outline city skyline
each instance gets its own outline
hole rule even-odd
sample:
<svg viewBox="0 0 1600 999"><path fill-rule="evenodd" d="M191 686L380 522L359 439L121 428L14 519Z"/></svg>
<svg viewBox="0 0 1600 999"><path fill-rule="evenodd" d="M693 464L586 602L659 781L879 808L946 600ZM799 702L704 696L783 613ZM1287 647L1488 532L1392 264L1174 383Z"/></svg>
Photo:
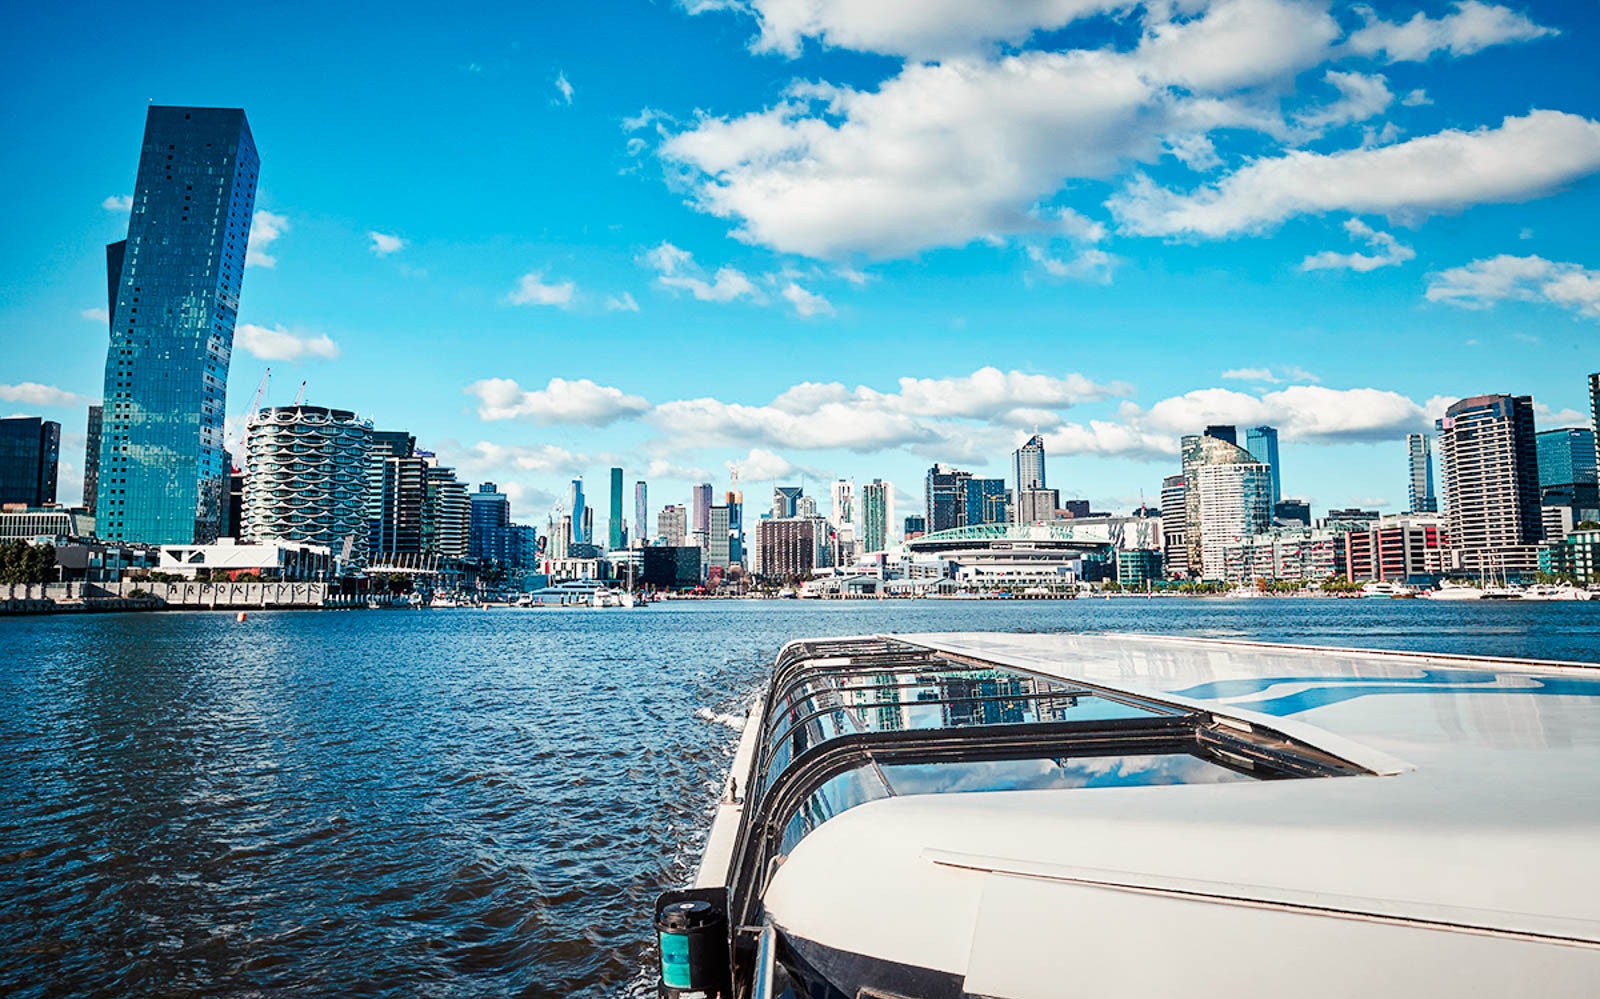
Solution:
<svg viewBox="0 0 1600 999"><path fill-rule="evenodd" d="M1157 500L1182 436L1214 422L1281 429L1282 494L1326 507L1406 508L1405 434L1428 430L1450 402L1484 393L1532 394L1539 431L1586 424L1589 397L1581 374L1599 368L1590 250L1567 220L1596 208L1596 72L1582 57L1596 30L1570 7L1449 4L1362 19L1353 6L1214 2L1184 24L1137 16L1009 27L995 40L972 24L935 30L917 5L873 36L821 18L803 39L773 17L621 4L621 45L591 40L594 11L504 12L500 33L451 26L394 91L420 106L378 98L378 83L396 83L382 44L417 24L405 6L340 68L320 67L288 88L269 73L277 41L231 60L141 61L109 89L107 46L142 42L148 24L43 59L65 26L36 11L5 46L12 89L77 97L74 103L18 109L19 147L0 163L0 177L30 192L0 251L17 293L1 305L0 415L34 415L63 424L60 499L73 502L82 476L85 406L98 400L105 345L103 246L126 232L144 105L105 93L245 108L265 160L225 410L234 443L262 368L275 368L267 403L282 405L304 379L310 403L355 411L381 429L404 426L467 482L497 481L534 522L580 473L595 481L613 465L653 485L658 506L684 501L698 481L723 489L736 462L748 498L777 483L886 480L901 510L921 508L924 470L935 461L1001 479L1010 453L1037 429L1049 447L1051 487L1116 512ZM1030 176L1027 189L999 190L948 165L946 212L891 216L889 204L809 231L792 198L753 208L740 195L783 174L798 124L831 121L810 103L829 86L840 118L886 150L932 129L898 102L934 87L984 86L968 96L994 111L991 132L966 119L948 122ZM1296 157L1334 171L1387 155L1398 177L1429 142L1482 151L1499 170L1493 190L1458 190L1441 201L1308 202L1263 168ZM1117 134L1081 134L1072 120L1019 124L994 86L1012 74L1042 96L1094 58L1144 87L1134 109L1108 109ZM1135 135L1134 115L1187 90L1213 94L1235 118L1221 126ZM1199 36L1234 12L1269 19L1296 42L1271 66ZM889 181L827 134L816 149L835 191ZM1048 144L1079 138L1106 163L1042 169L1016 141L1026 129ZM238 12L212 11L178 25L166 45L233 31ZM656 47L704 57L697 74L667 73ZM1217 79L1173 83L1181 58L1206 58ZM768 162L749 144L759 123L784 137ZM1269 194L1275 217L1238 215L1249 194ZM470 164L439 149L475 134ZM1484 92L1479 77L1514 81L1503 93ZM1525 162L1508 145L1549 153ZM554 140L562 156L527 155ZM68 149L60 134L96 136ZM935 232L932 214L959 220Z"/></svg>

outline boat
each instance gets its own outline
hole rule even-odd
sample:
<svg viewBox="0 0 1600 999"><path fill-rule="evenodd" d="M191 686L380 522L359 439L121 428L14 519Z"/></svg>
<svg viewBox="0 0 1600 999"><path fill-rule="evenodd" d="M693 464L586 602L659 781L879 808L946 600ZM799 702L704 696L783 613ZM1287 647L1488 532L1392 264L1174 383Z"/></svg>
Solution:
<svg viewBox="0 0 1600 999"><path fill-rule="evenodd" d="M1471 585L1442 581L1438 588L1425 592L1423 596L1431 600L1457 601L1468 600L1481 600L1484 596L1484 590Z"/></svg>
<svg viewBox="0 0 1600 999"><path fill-rule="evenodd" d="M662 894L654 908L663 996L1033 998L1074 995L1233 997L1248 993L1395 998L1426 994L1592 996L1600 971L1600 858L1587 846L1600 837L1600 664L1285 646L1171 637L967 633L883 635L792 642L778 655L768 691L751 706L693 885Z"/></svg>
<svg viewBox="0 0 1600 999"><path fill-rule="evenodd" d="M1528 587L1522 592L1521 599L1535 601L1586 601L1594 598L1594 593L1568 583L1552 585L1548 584L1539 584Z"/></svg>
<svg viewBox="0 0 1600 999"><path fill-rule="evenodd" d="M1416 590L1404 584L1391 581L1373 581L1364 584L1360 590L1362 597L1393 598L1408 598L1416 595Z"/></svg>

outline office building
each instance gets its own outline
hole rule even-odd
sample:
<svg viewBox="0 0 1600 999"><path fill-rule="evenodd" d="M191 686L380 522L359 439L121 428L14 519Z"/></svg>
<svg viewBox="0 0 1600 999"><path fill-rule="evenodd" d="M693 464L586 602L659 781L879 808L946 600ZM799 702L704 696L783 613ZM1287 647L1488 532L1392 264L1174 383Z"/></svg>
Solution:
<svg viewBox="0 0 1600 999"><path fill-rule="evenodd" d="M855 523L854 481L838 479L830 487L830 508L828 516L829 521L836 530Z"/></svg>
<svg viewBox="0 0 1600 999"><path fill-rule="evenodd" d="M795 517L791 518L762 518L757 525L757 545L759 552L760 574L769 579L790 580L809 576L818 564L818 531L826 525L820 519Z"/></svg>
<svg viewBox="0 0 1600 999"><path fill-rule="evenodd" d="M56 504L61 432L60 423L33 417L0 418L0 504L19 504L29 507L42 507Z"/></svg>
<svg viewBox="0 0 1600 999"><path fill-rule="evenodd" d="M1018 493L1027 489L1042 489L1047 487L1045 465L1045 445L1042 436L1035 434L1012 454L1012 473L1013 485Z"/></svg>
<svg viewBox="0 0 1600 999"><path fill-rule="evenodd" d="M387 450L379 462L380 474L376 486L376 519L369 521L369 559L373 562L392 565L413 562L424 553L424 532L427 507L427 480L428 458L413 448L401 455Z"/></svg>
<svg viewBox="0 0 1600 999"><path fill-rule="evenodd" d="M367 564L369 537L365 520L373 427L350 411L303 405L265 408L247 416L243 462L243 490L238 537L250 543L303 542L324 547L351 566Z"/></svg>
<svg viewBox="0 0 1600 999"><path fill-rule="evenodd" d="M1115 555L1117 571L1117 584L1124 589L1144 589L1162 578L1162 553L1156 550L1144 549L1118 550Z"/></svg>
<svg viewBox="0 0 1600 999"><path fill-rule="evenodd" d="M747 546L742 523L742 491L730 490L724 495L728 511L729 555L731 562L742 566L748 557Z"/></svg>
<svg viewBox="0 0 1600 999"><path fill-rule="evenodd" d="M700 548L691 546L667 546L648 546L641 554L640 585L656 589L671 590L693 589L699 585L702 578ZM687 510L682 505L666 509Z"/></svg>
<svg viewBox="0 0 1600 999"><path fill-rule="evenodd" d="M643 547L650 543L648 496L647 491L647 482L638 479L635 483L634 494L635 516L634 533L636 537L630 539L630 546L635 547Z"/></svg>
<svg viewBox="0 0 1600 999"><path fill-rule="evenodd" d="M228 480L225 526L222 536L237 539L242 538L244 505L245 477L242 461L235 458L232 452L225 452L226 462L230 470ZM362 532L365 536L364 509L357 514L362 523ZM366 470L362 469L364 482L366 478Z"/></svg>
<svg viewBox="0 0 1600 999"><path fill-rule="evenodd" d="M682 505L668 505L662 509L657 518L657 536L667 547L680 547L685 546L687 534L687 508Z"/></svg>
<svg viewBox="0 0 1600 999"><path fill-rule="evenodd" d="M971 477L969 473L941 463L931 467L926 475L925 494L925 512L928 534L963 526L965 514L963 495L965 481Z"/></svg>
<svg viewBox="0 0 1600 999"><path fill-rule="evenodd" d="M1182 474L1165 476L1162 483L1161 511L1164 541L1164 571L1168 579L1185 578L1188 574L1186 531L1187 508L1185 498L1185 479Z"/></svg>
<svg viewBox="0 0 1600 999"><path fill-rule="evenodd" d="M592 525L591 513L586 509L582 477L570 480L568 509L572 519L572 544L589 544L592 535L587 531ZM557 553L557 557L564 557L564 553Z"/></svg>
<svg viewBox="0 0 1600 999"><path fill-rule="evenodd" d="M1273 507L1273 518L1275 525L1282 526L1299 525L1305 527L1312 527L1312 518L1310 505L1308 501L1297 499L1279 500Z"/></svg>
<svg viewBox="0 0 1600 999"><path fill-rule="evenodd" d="M425 492L423 554L438 559L463 559L468 556L470 533L470 498L465 484L459 481L452 469L438 465L436 457L429 455L425 478Z"/></svg>
<svg viewBox="0 0 1600 999"><path fill-rule="evenodd" d="M1246 448L1257 461L1270 466L1271 472L1271 501L1274 509L1281 499L1281 480L1278 433L1277 429L1269 426L1257 426L1246 430Z"/></svg>
<svg viewBox="0 0 1600 999"><path fill-rule="evenodd" d="M1272 506L1270 499L1270 468L1257 460L1254 455L1224 437L1212 436L1212 430L1231 434L1235 428L1212 426L1205 435L1185 435L1180 443L1184 479L1186 567L1191 574L1199 573L1210 579L1221 579L1222 543L1266 530L1270 525ZM1237 472L1214 477L1210 494L1227 507L1208 520L1205 513L1206 490L1201 489L1200 472L1202 468L1225 465L1257 466L1257 470L1249 473ZM1205 559L1206 546L1205 528L1209 523L1224 531L1226 536L1211 544L1212 560L1209 566ZM1227 494L1226 490L1235 486L1248 492L1238 495ZM1257 481L1266 481L1266 491L1257 495Z"/></svg>
<svg viewBox="0 0 1600 999"><path fill-rule="evenodd" d="M1233 425L1208 425L1205 430L1204 435L1237 446L1237 428Z"/></svg>
<svg viewBox="0 0 1600 999"><path fill-rule="evenodd" d="M1200 500L1201 569L1203 577L1210 580L1226 579L1225 547L1269 530L1271 526L1271 466L1255 461L1234 461L1199 465L1196 477Z"/></svg>
<svg viewBox="0 0 1600 999"><path fill-rule="evenodd" d="M623 490L624 482L623 469L614 466L610 471L610 485L608 535L607 542L610 550L618 550L626 547L625 528L623 517Z"/></svg>
<svg viewBox="0 0 1600 999"><path fill-rule="evenodd" d="M1008 492L1005 480L994 478L974 478L964 480L962 497L964 510L963 521L964 525L997 524L1006 522L1008 510Z"/></svg>
<svg viewBox="0 0 1600 999"><path fill-rule="evenodd" d="M889 543L889 528L893 515L893 484L875 478L872 482L863 485L861 491L861 528L860 545L861 553L874 553L886 550Z"/></svg>
<svg viewBox="0 0 1600 999"><path fill-rule="evenodd" d="M803 486L776 486L773 491L772 502L772 517L777 518L791 518L796 516L797 502L803 494Z"/></svg>
<svg viewBox="0 0 1600 999"><path fill-rule="evenodd" d="M99 464L103 406L91 405L88 409L81 504L92 517L95 513L98 495Z"/></svg>
<svg viewBox="0 0 1600 999"><path fill-rule="evenodd" d="M398 479L395 469L390 467L390 459L411 458L415 452L415 438L406 431L382 431L374 430L371 435L371 445L369 455L366 515L369 557L373 558L386 549L386 543L393 545L392 520L386 526L386 519L392 511L389 502L394 499L392 488Z"/></svg>
<svg viewBox="0 0 1600 999"><path fill-rule="evenodd" d="M1060 502L1059 491L1054 489L1031 488L1021 490L1015 495L1013 521L1018 524L1045 523L1055 519Z"/></svg>
<svg viewBox="0 0 1600 999"><path fill-rule="evenodd" d="M1537 452L1532 398L1528 396L1482 395L1461 400L1448 408L1438 427L1449 537L1456 568L1471 572L1504 571L1511 574L1531 574L1537 567L1536 547L1542 538Z"/></svg>
<svg viewBox="0 0 1600 999"><path fill-rule="evenodd" d="M1416 433L1407 435L1408 469L1408 513L1438 513L1438 503L1435 491L1431 439L1427 434Z"/></svg>
<svg viewBox="0 0 1600 999"><path fill-rule="evenodd" d="M927 534L927 521L924 515L917 514L904 516L902 534L903 539L909 541Z"/></svg>
<svg viewBox="0 0 1600 999"><path fill-rule="evenodd" d="M149 107L126 240L107 247L111 332L104 379L101 449L96 507L102 537L151 544L209 543L220 535L228 471L223 458L224 408L229 364L257 180L258 160L250 130L241 109Z"/></svg>
<svg viewBox="0 0 1600 999"><path fill-rule="evenodd" d="M1600 479L1597 475L1595 432L1586 426L1545 431L1536 434L1536 444L1541 502L1545 509L1562 509L1567 511L1567 518L1576 523L1592 520L1600 521ZM1562 515L1554 514L1559 522Z"/></svg>
<svg viewBox="0 0 1600 999"><path fill-rule="evenodd" d="M707 560L707 567L725 571L733 562L731 547L730 513L728 505L713 505L709 511L708 551Z"/></svg>
<svg viewBox="0 0 1600 999"><path fill-rule="evenodd" d="M512 562L514 540L511 530L510 500L506 494L499 492L496 483L484 482L469 496L469 529L468 556L482 563L496 563L509 566Z"/></svg>
<svg viewBox="0 0 1600 999"><path fill-rule="evenodd" d="M712 487L708 482L692 487L689 510L691 531L702 535L709 534L709 511L712 504Z"/></svg>

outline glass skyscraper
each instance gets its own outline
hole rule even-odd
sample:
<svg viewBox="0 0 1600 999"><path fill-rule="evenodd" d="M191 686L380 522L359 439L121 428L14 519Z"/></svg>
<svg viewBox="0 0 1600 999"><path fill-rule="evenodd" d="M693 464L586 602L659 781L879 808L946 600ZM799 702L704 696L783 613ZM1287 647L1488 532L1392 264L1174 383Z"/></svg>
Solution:
<svg viewBox="0 0 1600 999"><path fill-rule="evenodd" d="M126 241L107 247L108 283L112 299L110 344L105 369L97 509L97 531L104 538L147 543L207 543L216 539L224 520L229 469L223 451L225 393L259 164L251 133L242 109L149 107Z"/></svg>
<svg viewBox="0 0 1600 999"><path fill-rule="evenodd" d="M625 547L623 516L623 468L613 466L610 470L610 484L608 542L610 550L618 550Z"/></svg>
<svg viewBox="0 0 1600 999"><path fill-rule="evenodd" d="M1269 426L1257 426L1246 430L1246 449L1260 462L1270 466L1271 502L1274 509L1281 498L1281 483L1278 434L1277 428Z"/></svg>
<svg viewBox="0 0 1600 999"><path fill-rule="evenodd" d="M964 507L964 524L973 525L1006 523L1007 510L1007 490L1005 481L1001 479L975 477L965 480L963 485Z"/></svg>
<svg viewBox="0 0 1600 999"><path fill-rule="evenodd" d="M1409 513L1437 513L1438 509L1433 470L1430 437L1426 434L1417 433L1407 435L1409 486L1408 484Z"/></svg>
<svg viewBox="0 0 1600 999"><path fill-rule="evenodd" d="M59 423L34 417L12 417L0 420L0 503L18 503L33 507L55 504L60 451L61 428Z"/></svg>
<svg viewBox="0 0 1600 999"><path fill-rule="evenodd" d="M1035 434L1012 454L1013 484L1018 493L1030 489L1042 489L1047 488L1045 466L1045 446L1042 436Z"/></svg>

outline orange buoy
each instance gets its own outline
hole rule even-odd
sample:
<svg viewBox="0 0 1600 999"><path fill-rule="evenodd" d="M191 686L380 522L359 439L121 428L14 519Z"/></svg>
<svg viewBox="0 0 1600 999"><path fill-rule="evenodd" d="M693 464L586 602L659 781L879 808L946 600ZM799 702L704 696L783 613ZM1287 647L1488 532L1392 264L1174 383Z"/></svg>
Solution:
<svg viewBox="0 0 1600 999"><path fill-rule="evenodd" d="M243 611L239 611L236 616L236 621L240 623L244 623L247 619L247 614Z"/></svg>

